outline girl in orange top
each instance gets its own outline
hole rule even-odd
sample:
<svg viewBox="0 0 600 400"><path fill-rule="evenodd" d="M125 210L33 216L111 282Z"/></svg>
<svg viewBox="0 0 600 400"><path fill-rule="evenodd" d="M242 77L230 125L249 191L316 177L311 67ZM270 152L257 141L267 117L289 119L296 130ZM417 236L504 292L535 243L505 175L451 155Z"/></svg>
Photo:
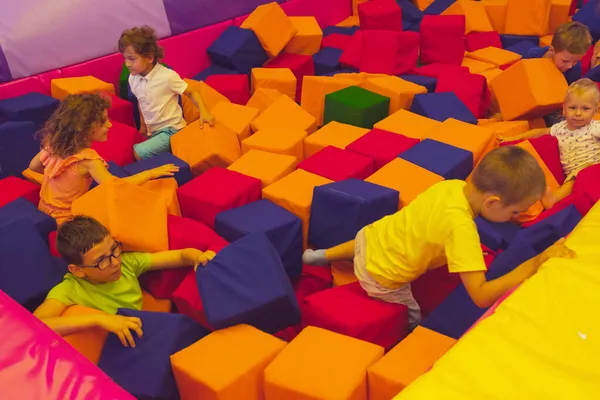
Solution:
<svg viewBox="0 0 600 400"><path fill-rule="evenodd" d="M93 180L100 184L114 177L108 170L106 162L90 147L93 141L106 141L108 131L111 126L107 113L110 104L108 100L97 94L80 94L68 96L46 123L40 132L42 149L30 162L29 168L45 176L41 187L39 209L56 219L59 225L71 217L71 206L74 201L88 191ZM138 186L150 180L164 176L172 176L179 169L175 165L169 164L128 177L123 179Z"/></svg>

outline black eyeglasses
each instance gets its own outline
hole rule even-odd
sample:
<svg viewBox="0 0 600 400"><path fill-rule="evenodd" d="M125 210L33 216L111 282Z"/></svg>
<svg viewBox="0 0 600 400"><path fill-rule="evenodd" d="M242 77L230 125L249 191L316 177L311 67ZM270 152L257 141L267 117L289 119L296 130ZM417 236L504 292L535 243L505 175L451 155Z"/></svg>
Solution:
<svg viewBox="0 0 600 400"><path fill-rule="evenodd" d="M95 265L89 265L81 264L78 266L83 267L96 268L102 271L107 269L111 266L112 262L112 257L116 259L120 257L122 253L122 243L116 241L111 250L111 254L101 258Z"/></svg>

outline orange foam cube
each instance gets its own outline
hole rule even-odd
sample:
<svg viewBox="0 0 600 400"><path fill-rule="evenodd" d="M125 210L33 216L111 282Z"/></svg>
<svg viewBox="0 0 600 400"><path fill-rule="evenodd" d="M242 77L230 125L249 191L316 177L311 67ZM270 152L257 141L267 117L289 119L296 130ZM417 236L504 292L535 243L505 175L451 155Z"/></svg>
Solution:
<svg viewBox="0 0 600 400"><path fill-rule="evenodd" d="M354 269L354 265L352 261L336 261L331 263L331 272L333 280L333 287L341 286L352 283L358 281L357 277L355 276Z"/></svg>
<svg viewBox="0 0 600 400"><path fill-rule="evenodd" d="M139 186L128 183L124 180L115 178L97 186L73 202L72 207L72 215L87 215L96 219L106 227L114 238L122 243L126 251L156 252L168 250L167 216L168 210L164 196L158 196L153 192Z"/></svg>
<svg viewBox="0 0 600 400"><path fill-rule="evenodd" d="M424 87L411 82L407 81L395 76L386 76L384 77L377 77L367 78L360 86L367 90L389 98L390 99L389 114L391 114L401 109L410 109L415 95L420 94L427 93L427 89Z"/></svg>
<svg viewBox="0 0 600 400"><path fill-rule="evenodd" d="M441 124L441 122L416 114L406 110L399 110L374 125L374 128L396 133L413 138L420 139L426 138L433 131L439 128Z"/></svg>
<svg viewBox="0 0 600 400"><path fill-rule="evenodd" d="M348 17L344 20L337 24L336 26L341 27L349 27L360 26L360 23L359 18L357 15L353 15Z"/></svg>
<svg viewBox="0 0 600 400"><path fill-rule="evenodd" d="M399 209L406 206L416 198L421 193L433 185L444 180L445 178L400 158L396 158L368 177L365 181L396 190L400 193L399 205Z"/></svg>
<svg viewBox="0 0 600 400"><path fill-rule="evenodd" d="M485 9L493 29L501 34L505 33L505 25L507 12L508 0L482 0L481 2Z"/></svg>
<svg viewBox="0 0 600 400"><path fill-rule="evenodd" d="M552 41L553 39L553 35L547 35L540 38L539 46L542 47L551 46Z"/></svg>
<svg viewBox="0 0 600 400"><path fill-rule="evenodd" d="M280 129L266 128L258 131L253 135L242 141L242 153L246 153L251 149L255 149L273 153L293 156L299 161L303 160L304 156L304 140L308 135L306 131L291 128L287 129Z"/></svg>
<svg viewBox="0 0 600 400"><path fill-rule="evenodd" d="M251 108L258 109L260 114L266 110L274 101L282 95L277 89L258 88L256 89L246 105Z"/></svg>
<svg viewBox="0 0 600 400"><path fill-rule="evenodd" d="M549 29L548 33L553 34L559 26L569 21L569 13L571 4L571 0L551 0L550 11ZM546 46L550 44L542 44L541 42L542 38L540 40L540 46Z"/></svg>
<svg viewBox="0 0 600 400"><path fill-rule="evenodd" d="M336 121L332 121L304 140L304 156L307 158L318 152L328 146L333 146L341 149L345 149L350 144L364 135L369 131L369 129L358 127L352 125L341 123Z"/></svg>
<svg viewBox="0 0 600 400"><path fill-rule="evenodd" d="M357 16L358 14L358 6L363 3L369 1L367 0L352 0L352 5L353 15Z"/></svg>
<svg viewBox="0 0 600 400"><path fill-rule="evenodd" d="M556 191L560 186L546 165L529 141L524 141L516 145L522 148L529 152L538 162L544 173L547 186L550 191ZM539 200L526 211L520 214L517 220L522 223L531 221L538 217L545 209Z"/></svg>
<svg viewBox="0 0 600 400"><path fill-rule="evenodd" d="M492 80L503 72L503 70L493 67L495 68L486 71L480 72L477 74L483 75L486 79L488 86L489 86Z"/></svg>
<svg viewBox="0 0 600 400"><path fill-rule="evenodd" d="M515 136L530 130L528 121L506 121L484 120L480 120L478 123L479 126L482 126L492 130L497 137L503 137L507 138Z"/></svg>
<svg viewBox="0 0 600 400"><path fill-rule="evenodd" d="M256 8L241 25L241 28L253 30L270 59L276 57L294 37L297 31L290 19L285 13L278 3L274 2L261 5Z"/></svg>
<svg viewBox="0 0 600 400"><path fill-rule="evenodd" d="M392 398L420 376L421 376L455 344L456 340L426 328L419 326L368 370L369 396L370 400L388 400Z"/></svg>
<svg viewBox="0 0 600 400"><path fill-rule="evenodd" d="M202 81L196 81L192 79L184 79L190 89L199 93L206 108L210 113L219 103L232 103L229 99ZM181 96L181 107L183 110L183 117L188 124L190 124L200 118L200 112L198 108L190 98L186 96Z"/></svg>
<svg viewBox="0 0 600 400"><path fill-rule="evenodd" d="M424 10L432 4L435 0L415 0L414 2L417 7L422 11Z"/></svg>
<svg viewBox="0 0 600 400"><path fill-rule="evenodd" d="M304 400L313 399L328 400L341 399L368 400L367 369L380 359L383 355L384 351L383 347L316 327L308 326L293 340L280 353L265 370L265 400L283 399L290 400Z"/></svg>
<svg viewBox="0 0 600 400"><path fill-rule="evenodd" d="M80 353L90 361L96 365L99 363L100 358L104 344L108 336L108 331L99 327L93 327L63 336L63 339L76 349ZM66 308L61 315L61 317L72 317L91 314L104 315L107 313L96 309L78 305L73 305Z"/></svg>
<svg viewBox="0 0 600 400"><path fill-rule="evenodd" d="M491 64L496 67L513 64L521 59L523 57L521 55L513 52L495 47L490 46L490 47L479 49L470 53L469 53L468 57L476 60L485 62Z"/></svg>
<svg viewBox="0 0 600 400"><path fill-rule="evenodd" d="M464 15L466 19L465 33L467 34L471 32L488 32L493 30L492 26L485 8L481 2L477 2L470 0L457 0L441 14L444 15Z"/></svg>
<svg viewBox="0 0 600 400"><path fill-rule="evenodd" d="M261 180L263 188L281 179L294 171L298 162L296 157L290 155L280 154L254 149L250 149L245 154L227 168L229 169Z"/></svg>
<svg viewBox="0 0 600 400"><path fill-rule="evenodd" d="M33 183L38 183L36 184L42 185L44 180L44 175L40 173L34 171L28 168L22 172L22 176L29 181Z"/></svg>
<svg viewBox="0 0 600 400"><path fill-rule="evenodd" d="M264 396L264 371L272 360L286 347L286 342L248 325L237 325L228 328L212 332L194 344L170 356L172 368L182 400L262 400Z"/></svg>
<svg viewBox="0 0 600 400"><path fill-rule="evenodd" d="M568 86L564 76L551 59L526 59L518 62L493 79L491 83L491 88L498 102L504 120L529 119L543 116L560 108L564 99Z"/></svg>
<svg viewBox="0 0 600 400"><path fill-rule="evenodd" d="M263 189L263 197L286 209L301 219L303 227L303 244L305 249L307 246L308 231L313 194L313 188L333 182L328 179L301 169L297 169L285 177Z"/></svg>
<svg viewBox="0 0 600 400"><path fill-rule="evenodd" d="M150 191L156 196L160 196L166 201L168 214L181 217L181 212L177 195L178 184L175 178L165 178L161 179L157 179L151 180L140 186Z"/></svg>
<svg viewBox="0 0 600 400"><path fill-rule="evenodd" d="M259 114L259 110L248 106L244 106L233 103L222 102L213 108L212 113L216 120L218 120L222 122L224 126L237 135L239 140L243 140L251 135L251 123Z"/></svg>
<svg viewBox="0 0 600 400"><path fill-rule="evenodd" d="M530 0L526 1L518 0L508 0L507 7L505 29L505 34L520 35L524 35L541 36L545 35L549 32L550 24L550 17L551 1L547 0Z"/></svg>
<svg viewBox="0 0 600 400"><path fill-rule="evenodd" d="M69 95L75 94L92 93L97 93L106 92L111 94L115 93L114 85L103 81L93 76L85 76L81 77L58 78L51 81L51 96L59 100L63 100Z"/></svg>
<svg viewBox="0 0 600 400"><path fill-rule="evenodd" d="M238 137L234 132L230 130L220 121L216 120L215 126L211 127L206 124L201 130L199 121L196 121L179 131L171 137L171 143L172 153L189 164L194 175L198 175L203 172L215 166L225 168L238 159L241 155L241 149Z"/></svg>
<svg viewBox="0 0 600 400"><path fill-rule="evenodd" d="M352 80L346 79L322 76L305 76L303 80L301 96L301 103L302 108L311 114L316 120L317 126L323 126L323 119L325 99L326 95L351 86L358 86L357 82Z"/></svg>
<svg viewBox="0 0 600 400"><path fill-rule="evenodd" d="M297 78L295 76L289 68L253 68L251 74L251 85L253 91L259 88L275 89L287 96L291 99L295 99L296 95Z"/></svg>
<svg viewBox="0 0 600 400"><path fill-rule="evenodd" d="M281 96L276 100L259 116L251 124L254 132L263 129L296 129L303 130L309 133L315 132L316 128L316 120L313 116L303 109L293 100L287 96Z"/></svg>
<svg viewBox="0 0 600 400"><path fill-rule="evenodd" d="M488 128L467 123L451 118L449 118L441 124L439 128L431 132L429 138L460 148L464 149L473 153L474 165L476 165L481 158L496 146L496 137L493 130Z"/></svg>
<svg viewBox="0 0 600 400"><path fill-rule="evenodd" d="M468 68L470 73L475 74L481 74L486 71L492 70L497 67L495 65L487 62L481 61L476 60L467 56L463 60L461 65Z"/></svg>
<svg viewBox="0 0 600 400"><path fill-rule="evenodd" d="M528 122L531 130L532 129L542 129L547 128L547 125L543 117L538 117L540 118L536 118L530 119Z"/></svg>
<svg viewBox="0 0 600 400"><path fill-rule="evenodd" d="M312 55L316 53L320 50L323 33L315 17L309 16L311 17L289 17L289 18L297 32L290 42L287 45L284 50L287 53L306 55Z"/></svg>
<svg viewBox="0 0 600 400"><path fill-rule="evenodd" d="M158 299L153 296L149 293L143 290L142 291L142 302L143 300L142 309L143 311L160 312L171 312L172 308L171 300L167 299Z"/></svg>

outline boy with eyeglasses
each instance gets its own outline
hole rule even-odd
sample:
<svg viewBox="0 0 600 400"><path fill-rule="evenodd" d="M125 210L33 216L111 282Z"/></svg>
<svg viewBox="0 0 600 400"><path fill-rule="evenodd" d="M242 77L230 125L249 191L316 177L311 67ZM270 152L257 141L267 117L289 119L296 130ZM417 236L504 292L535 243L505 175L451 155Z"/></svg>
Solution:
<svg viewBox="0 0 600 400"><path fill-rule="evenodd" d="M154 253L123 252L122 244L114 240L107 229L95 219L84 216L77 216L59 227L56 241L57 249L68 264L69 273L64 276L64 280L50 291L45 301L35 310L34 315L59 334L65 335L92 327L100 327L117 335L124 346L136 347L131 331L135 331L140 338L143 334L141 320L138 318L115 315L119 308L126 308L138 310L142 309L142 293L138 277L146 271L203 266L216 255L210 251L205 252L195 249L187 249ZM107 313L62 317L61 315L67 307L73 305L80 305L97 309Z"/></svg>

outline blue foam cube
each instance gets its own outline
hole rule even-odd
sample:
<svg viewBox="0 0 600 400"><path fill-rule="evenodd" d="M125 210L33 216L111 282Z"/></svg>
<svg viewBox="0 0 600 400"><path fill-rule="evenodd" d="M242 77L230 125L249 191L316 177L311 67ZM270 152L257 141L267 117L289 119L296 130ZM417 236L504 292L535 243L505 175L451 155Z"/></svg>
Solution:
<svg viewBox="0 0 600 400"><path fill-rule="evenodd" d="M508 34L500 34L500 38L503 48L507 48L518 44L522 42L526 42L530 44L530 47L538 47L540 43L540 40L538 36L513 35Z"/></svg>
<svg viewBox="0 0 600 400"><path fill-rule="evenodd" d="M335 72L341 69L340 65L339 60L343 52L343 50L337 48L329 47L325 47L311 57L313 58L315 75L324 75L330 73Z"/></svg>
<svg viewBox="0 0 600 400"><path fill-rule="evenodd" d="M540 49L537 45L532 45L530 41L521 41L512 45L504 48L507 50L519 54L525 58L533 58L531 55L532 49L536 49L536 53L539 48ZM546 52L542 51L541 53L543 54Z"/></svg>
<svg viewBox="0 0 600 400"><path fill-rule="evenodd" d="M574 14L572 19L585 25L589 28L593 38L593 42L597 42L600 38L600 0L590 0L578 10L579 11Z"/></svg>
<svg viewBox="0 0 600 400"><path fill-rule="evenodd" d="M460 284L428 317L423 320L421 325L427 328L455 339L459 339L485 312L488 308L480 308L472 301L464 286ZM526 261L536 256L538 253L529 243L524 242L520 243L516 243L503 252L499 253L490 266L489 270L486 274L487 280L492 280L507 274Z"/></svg>
<svg viewBox="0 0 600 400"><path fill-rule="evenodd" d="M294 280L300 277L302 270L302 254L303 250L302 237L302 223L299 218L285 209L268 200L264 199L217 214L215 221L215 231L228 242L233 242L252 233L261 233L266 235L278 253L290 279Z"/></svg>
<svg viewBox="0 0 600 400"><path fill-rule="evenodd" d="M29 220L35 227L40 237L48 244L48 235L57 229L56 220L43 212L38 210L33 204L24 198L21 197L0 207L0 226L6 225L23 218Z"/></svg>
<svg viewBox="0 0 600 400"><path fill-rule="evenodd" d="M214 65L225 68L239 71L242 73L250 73L252 68L261 67L268 59L267 55L255 33L251 30L229 25L225 30L207 49L207 54Z"/></svg>
<svg viewBox="0 0 600 400"><path fill-rule="evenodd" d="M420 23L424 16L424 12L417 7L409 0L395 0L402 10L402 22L403 30L408 30L412 26Z"/></svg>
<svg viewBox="0 0 600 400"><path fill-rule="evenodd" d="M210 332L185 315L170 313L141 311L126 309L118 309L118 315L141 318L142 323L143 335L141 339L132 331L136 346L132 348L123 346L116 335L109 335L103 348L98 366L113 380L138 399L153 399L176 400L180 398L175 379L171 369L170 356L188 347L210 333Z"/></svg>
<svg viewBox="0 0 600 400"><path fill-rule="evenodd" d="M463 102L459 99L455 93L451 92L442 92L440 93L433 93L417 94L414 98L410 111L417 114L442 122L450 118L452 118L475 125L479 122L475 116Z"/></svg>
<svg viewBox="0 0 600 400"><path fill-rule="evenodd" d="M197 283L207 319L211 326L220 329L243 323L251 325L268 333L273 333L300 322L300 311L294 291L277 251L265 235L256 233L248 235L225 247L203 268L198 268L196 272Z"/></svg>
<svg viewBox="0 0 600 400"><path fill-rule="evenodd" d="M59 101L50 96L35 92L31 92L20 96L0 100L0 120L9 121L30 121L35 123L39 127L49 118L59 105Z"/></svg>
<svg viewBox="0 0 600 400"><path fill-rule="evenodd" d="M491 222L486 220L481 217L476 217L475 221L480 237L481 243L485 245L491 250L496 251L507 248L521 228L518 224L510 222L501 223Z"/></svg>
<svg viewBox="0 0 600 400"><path fill-rule="evenodd" d="M37 128L34 122L27 121L11 121L0 124L0 179L10 176L21 176L21 173L28 168L31 160L40 150L40 143L36 136L36 132Z"/></svg>
<svg viewBox="0 0 600 400"><path fill-rule="evenodd" d="M241 73L235 70L224 68L215 65L211 65L199 73L193 77L193 80L200 81L205 81L209 77L213 75L236 75Z"/></svg>
<svg viewBox="0 0 600 400"><path fill-rule="evenodd" d="M426 139L400 154L398 157L408 161L430 171L447 179L456 179L465 180L471 172L473 168L473 154L469 151L430 139Z"/></svg>
<svg viewBox="0 0 600 400"><path fill-rule="evenodd" d="M20 218L6 224L0 224L0 289L31 311L35 310L44 300L48 292L61 281L64 274L59 270L55 261L51 254L48 246L40 236L34 224L26 218Z"/></svg>
<svg viewBox="0 0 600 400"><path fill-rule="evenodd" d="M179 171L174 174L174 177L180 187L191 180L193 178L189 164L172 154L167 152L165 152L152 157L135 162L124 167L125 174L134 175L144 171L148 170L169 164L173 164L179 167Z"/></svg>
<svg viewBox="0 0 600 400"><path fill-rule="evenodd" d="M589 70L587 74L583 77L585 78L588 78L596 82L600 82L600 65Z"/></svg>
<svg viewBox="0 0 600 400"><path fill-rule="evenodd" d="M360 229L386 216L397 212L400 195L398 191L357 179L349 179L335 182L314 188L310 220L308 242L318 248L329 248L353 239Z"/></svg>
<svg viewBox="0 0 600 400"><path fill-rule="evenodd" d="M455 0L434 0L434 2L429 5L424 11L425 14L432 15L439 15L441 14L454 3L457 1Z"/></svg>
<svg viewBox="0 0 600 400"><path fill-rule="evenodd" d="M112 175L118 178L124 178L129 176L129 175L125 170L125 169L117 164L113 161L109 161L107 169ZM92 185L91 183L90 189L94 189L98 185L96 181L92 180Z"/></svg>
<svg viewBox="0 0 600 400"><path fill-rule="evenodd" d="M329 26L323 29L323 35L324 37L334 33L339 34L351 36L360 28L358 26L348 27Z"/></svg>
<svg viewBox="0 0 600 400"><path fill-rule="evenodd" d="M418 85L425 87L429 93L434 93L437 85L437 78L433 77L422 76L416 75L399 75L400 78Z"/></svg>

